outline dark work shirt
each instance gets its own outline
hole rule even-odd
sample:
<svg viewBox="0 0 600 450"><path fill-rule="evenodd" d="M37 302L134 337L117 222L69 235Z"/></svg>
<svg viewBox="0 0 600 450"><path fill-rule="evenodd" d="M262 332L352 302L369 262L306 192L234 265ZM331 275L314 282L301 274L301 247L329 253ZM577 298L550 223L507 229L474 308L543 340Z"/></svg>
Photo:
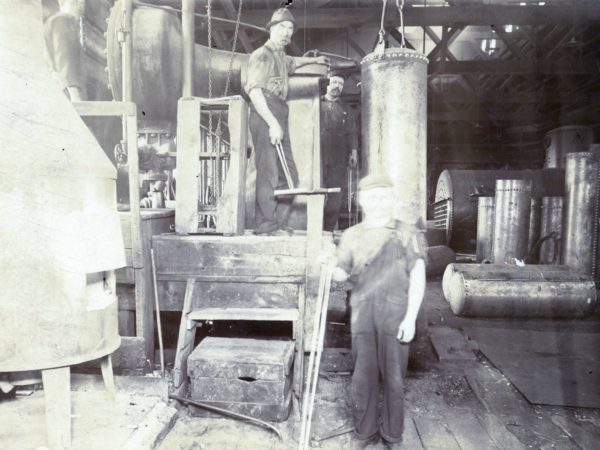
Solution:
<svg viewBox="0 0 600 450"><path fill-rule="evenodd" d="M349 106L339 99L333 101L324 96L321 99L320 113L321 115L321 146L325 156L325 164L337 164L341 162L345 166L346 160L352 149L358 149L358 135L355 117L353 111Z"/></svg>
<svg viewBox="0 0 600 450"><path fill-rule="evenodd" d="M249 95L253 88L261 88L265 93L269 93L277 96L284 100L287 98L289 87L289 75L293 73L296 67L293 57L286 55L284 50L276 50L269 39L265 44L254 51L251 55L248 62L246 82L244 88Z"/></svg>

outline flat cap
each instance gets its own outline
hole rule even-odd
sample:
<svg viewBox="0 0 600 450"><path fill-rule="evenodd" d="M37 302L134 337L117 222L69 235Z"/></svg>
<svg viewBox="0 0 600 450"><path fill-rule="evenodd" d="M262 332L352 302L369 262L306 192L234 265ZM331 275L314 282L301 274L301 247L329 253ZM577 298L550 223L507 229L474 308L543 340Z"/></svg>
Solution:
<svg viewBox="0 0 600 450"><path fill-rule="evenodd" d="M294 25L294 29L296 29L296 22L294 17L290 11L286 8L280 8L275 10L269 22L265 27L268 32L272 26L278 23L286 21L290 21Z"/></svg>
<svg viewBox="0 0 600 450"><path fill-rule="evenodd" d="M366 190L376 188L383 188L385 187L389 188L393 187L393 183L391 179L388 175L381 173L376 173L374 174L370 174L361 179L358 185L358 190Z"/></svg>

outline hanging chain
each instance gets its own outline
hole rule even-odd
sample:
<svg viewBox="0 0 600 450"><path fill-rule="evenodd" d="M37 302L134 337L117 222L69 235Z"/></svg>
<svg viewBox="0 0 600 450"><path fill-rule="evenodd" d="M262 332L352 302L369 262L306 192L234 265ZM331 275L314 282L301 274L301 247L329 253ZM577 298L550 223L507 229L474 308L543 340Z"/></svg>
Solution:
<svg viewBox="0 0 600 450"><path fill-rule="evenodd" d="M383 51L385 47L384 39L385 37L385 32L384 25L385 15L387 4L387 0L383 0L383 3L380 23L380 27L378 35L379 35L378 40L376 47L379 51Z"/></svg>
<svg viewBox="0 0 600 450"><path fill-rule="evenodd" d="M241 20L241 15L243 4L243 0L240 0L236 19L234 35L233 40L231 57L230 57L223 97L227 97L231 77L233 69L233 63L238 40L239 28ZM222 134L221 127L221 122L222 114L219 114L219 118L215 133L220 136Z"/></svg>
<svg viewBox="0 0 600 450"><path fill-rule="evenodd" d="M207 0L207 11L208 33L208 83L208 98L212 98L212 34L212 0ZM209 133L212 133L212 113L209 113L209 125L208 127Z"/></svg>
<svg viewBox="0 0 600 450"><path fill-rule="evenodd" d="M406 48L405 35L404 18L403 16L404 0L396 0L396 4L399 14L400 18L401 36L402 34L401 42L401 46L402 48Z"/></svg>

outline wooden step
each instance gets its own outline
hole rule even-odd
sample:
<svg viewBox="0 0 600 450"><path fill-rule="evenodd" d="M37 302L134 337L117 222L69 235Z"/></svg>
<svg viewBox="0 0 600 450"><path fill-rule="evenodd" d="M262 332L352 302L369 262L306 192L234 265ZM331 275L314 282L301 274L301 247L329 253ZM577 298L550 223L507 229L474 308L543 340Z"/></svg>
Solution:
<svg viewBox="0 0 600 450"><path fill-rule="evenodd" d="M228 320L283 321L296 321L299 317L298 309L292 308L229 308L205 307L203 308L196 308L187 315L188 320Z"/></svg>

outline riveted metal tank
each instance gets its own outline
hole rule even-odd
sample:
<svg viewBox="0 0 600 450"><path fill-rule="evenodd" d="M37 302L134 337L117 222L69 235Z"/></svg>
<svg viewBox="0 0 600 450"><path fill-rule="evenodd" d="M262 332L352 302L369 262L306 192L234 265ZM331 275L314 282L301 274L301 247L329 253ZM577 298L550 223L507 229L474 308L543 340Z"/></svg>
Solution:
<svg viewBox="0 0 600 450"><path fill-rule="evenodd" d="M544 165L545 168L566 168L566 154L573 152L585 152L589 151L593 138L593 132L592 128L584 126L563 126L547 132L544 139L544 143L546 154Z"/></svg>
<svg viewBox="0 0 600 450"><path fill-rule="evenodd" d="M444 296L449 303L454 314L462 316L496 318L578 318L591 314L597 301L595 285L591 276L566 266L546 265L527 265L523 267L492 264L449 264L444 274L442 284Z"/></svg>
<svg viewBox="0 0 600 450"><path fill-rule="evenodd" d="M532 196L530 206L529 230L528 237L528 254L531 255L533 248L537 243L540 237L541 223L541 207L542 199L540 198L533 197Z"/></svg>
<svg viewBox="0 0 600 450"><path fill-rule="evenodd" d="M477 221L477 233L476 256L476 262L492 261L494 221L494 213L495 197L482 196L478 198Z"/></svg>
<svg viewBox="0 0 600 450"><path fill-rule="evenodd" d="M436 189L434 209L434 222L436 227L446 229L447 244L457 252L474 253L476 249L477 199L481 195L493 196L497 179L515 179L532 180L532 198L540 198L544 196L562 196L564 192L564 169L539 169L537 170L444 170L439 176Z"/></svg>
<svg viewBox="0 0 600 450"><path fill-rule="evenodd" d="M493 244L492 256L494 264L501 264L513 258L524 260L528 254L528 243L531 196L531 180L496 180L495 199Z"/></svg>
<svg viewBox="0 0 600 450"><path fill-rule="evenodd" d="M565 203L563 210L563 221L561 257L561 263L576 268L592 275L595 262L598 225L597 226L598 210L597 183L599 163L592 152L579 152L566 154Z"/></svg>
<svg viewBox="0 0 600 450"><path fill-rule="evenodd" d="M365 173L386 173L392 178L397 196L397 217L411 223L426 222L426 181L427 67L427 58L421 53L404 48L387 48L384 52L368 54L361 62L361 120L363 157Z"/></svg>
<svg viewBox="0 0 600 450"><path fill-rule="evenodd" d="M11 69L0 71L1 98L0 131L3 137L3 150L0 154L0 202L11 217L0 222L0 263L2 267L0 298L0 373L63 367L108 355L121 345L118 333L114 270L126 264L120 223L116 208L116 170L51 75L44 60L40 3L32 0L12 3L10 14L0 14L0 32L4 39L0 51L0 64Z"/></svg>
<svg viewBox="0 0 600 450"><path fill-rule="evenodd" d="M562 224L563 197L543 197L541 208L541 238L546 238L540 246L539 259L539 264L558 264L560 261L560 256ZM552 238L548 238L552 235Z"/></svg>

